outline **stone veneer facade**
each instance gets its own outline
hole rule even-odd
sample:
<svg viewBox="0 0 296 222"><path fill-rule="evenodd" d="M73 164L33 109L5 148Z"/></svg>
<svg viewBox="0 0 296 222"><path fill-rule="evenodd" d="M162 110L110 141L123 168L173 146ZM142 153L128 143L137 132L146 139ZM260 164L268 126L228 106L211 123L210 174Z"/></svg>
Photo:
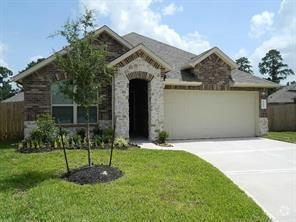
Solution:
<svg viewBox="0 0 296 222"><path fill-rule="evenodd" d="M163 97L164 83L161 72L161 69L158 69L145 60L146 59L140 56L135 58L127 64L119 68L117 73L114 79L114 116L116 119L116 134L124 137L129 139L129 81L133 79L143 79L148 81L148 124L149 140L155 140L157 136L157 130L163 130L164 116L164 105Z"/></svg>

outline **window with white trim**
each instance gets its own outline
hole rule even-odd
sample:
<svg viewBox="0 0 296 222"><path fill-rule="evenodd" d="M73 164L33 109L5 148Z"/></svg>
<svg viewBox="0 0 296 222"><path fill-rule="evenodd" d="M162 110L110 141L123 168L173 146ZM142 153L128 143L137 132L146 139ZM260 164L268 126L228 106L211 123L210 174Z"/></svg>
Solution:
<svg viewBox="0 0 296 222"><path fill-rule="evenodd" d="M85 109L77 104L70 98L63 94L60 90L60 84L63 84L63 81L59 81L59 82L52 84L51 88L52 106L52 115L55 119L55 121L59 124L68 124L87 123L87 119L85 113ZM90 123L97 123L97 122L98 114L97 116L98 109L97 105L96 105L89 107L89 117Z"/></svg>

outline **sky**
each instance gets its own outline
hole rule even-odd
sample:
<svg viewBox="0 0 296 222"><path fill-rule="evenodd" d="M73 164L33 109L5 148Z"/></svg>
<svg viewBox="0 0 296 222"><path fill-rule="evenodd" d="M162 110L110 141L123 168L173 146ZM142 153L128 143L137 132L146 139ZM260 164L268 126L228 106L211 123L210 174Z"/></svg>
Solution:
<svg viewBox="0 0 296 222"><path fill-rule="evenodd" d="M121 35L131 32L137 32L185 50L198 54L216 45L233 59L243 56L249 57L256 75L261 76L258 70L258 64L263 56L272 48L279 49L285 61L296 73L296 0L182 0L70 0L0 0L0 64L9 68L16 74L21 70L25 68L28 63L41 57L46 57L66 44L63 39L48 37L59 29L67 19L79 16L86 7L95 11L97 26L107 25ZM296 81L296 74L281 83L284 84L288 81Z"/></svg>

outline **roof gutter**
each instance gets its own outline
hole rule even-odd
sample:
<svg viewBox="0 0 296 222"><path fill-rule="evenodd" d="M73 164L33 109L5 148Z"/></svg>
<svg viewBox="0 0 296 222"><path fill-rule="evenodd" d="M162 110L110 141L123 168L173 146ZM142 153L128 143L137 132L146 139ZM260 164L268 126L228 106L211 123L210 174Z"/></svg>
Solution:
<svg viewBox="0 0 296 222"><path fill-rule="evenodd" d="M258 88L277 88L281 86L278 84L270 84L254 83L234 83L230 86L232 87L243 88L253 87Z"/></svg>
<svg viewBox="0 0 296 222"><path fill-rule="evenodd" d="M177 79L166 79L165 81L165 85L170 85L185 86L198 86L202 85L202 82L185 81L184 81Z"/></svg>

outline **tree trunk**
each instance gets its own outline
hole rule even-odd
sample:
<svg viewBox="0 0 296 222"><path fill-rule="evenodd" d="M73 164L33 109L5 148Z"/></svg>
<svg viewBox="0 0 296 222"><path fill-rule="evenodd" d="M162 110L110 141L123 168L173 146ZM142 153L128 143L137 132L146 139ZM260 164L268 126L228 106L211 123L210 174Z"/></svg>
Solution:
<svg viewBox="0 0 296 222"><path fill-rule="evenodd" d="M115 137L116 123L116 117L114 121L113 131L112 140L111 147L110 156L109 163L109 167L111 167L112 163L113 154L114 144Z"/></svg>
<svg viewBox="0 0 296 222"><path fill-rule="evenodd" d="M63 136L61 132L61 127L60 129L60 133L62 145L64 156L65 161L66 165L67 174L71 173L70 172L68 161L66 150L64 144Z"/></svg>
<svg viewBox="0 0 296 222"><path fill-rule="evenodd" d="M91 156L90 140L89 124L89 106L86 110L88 111L86 111L87 115L87 131L86 129L87 133L87 138L88 154L88 165L90 166L92 165Z"/></svg>

